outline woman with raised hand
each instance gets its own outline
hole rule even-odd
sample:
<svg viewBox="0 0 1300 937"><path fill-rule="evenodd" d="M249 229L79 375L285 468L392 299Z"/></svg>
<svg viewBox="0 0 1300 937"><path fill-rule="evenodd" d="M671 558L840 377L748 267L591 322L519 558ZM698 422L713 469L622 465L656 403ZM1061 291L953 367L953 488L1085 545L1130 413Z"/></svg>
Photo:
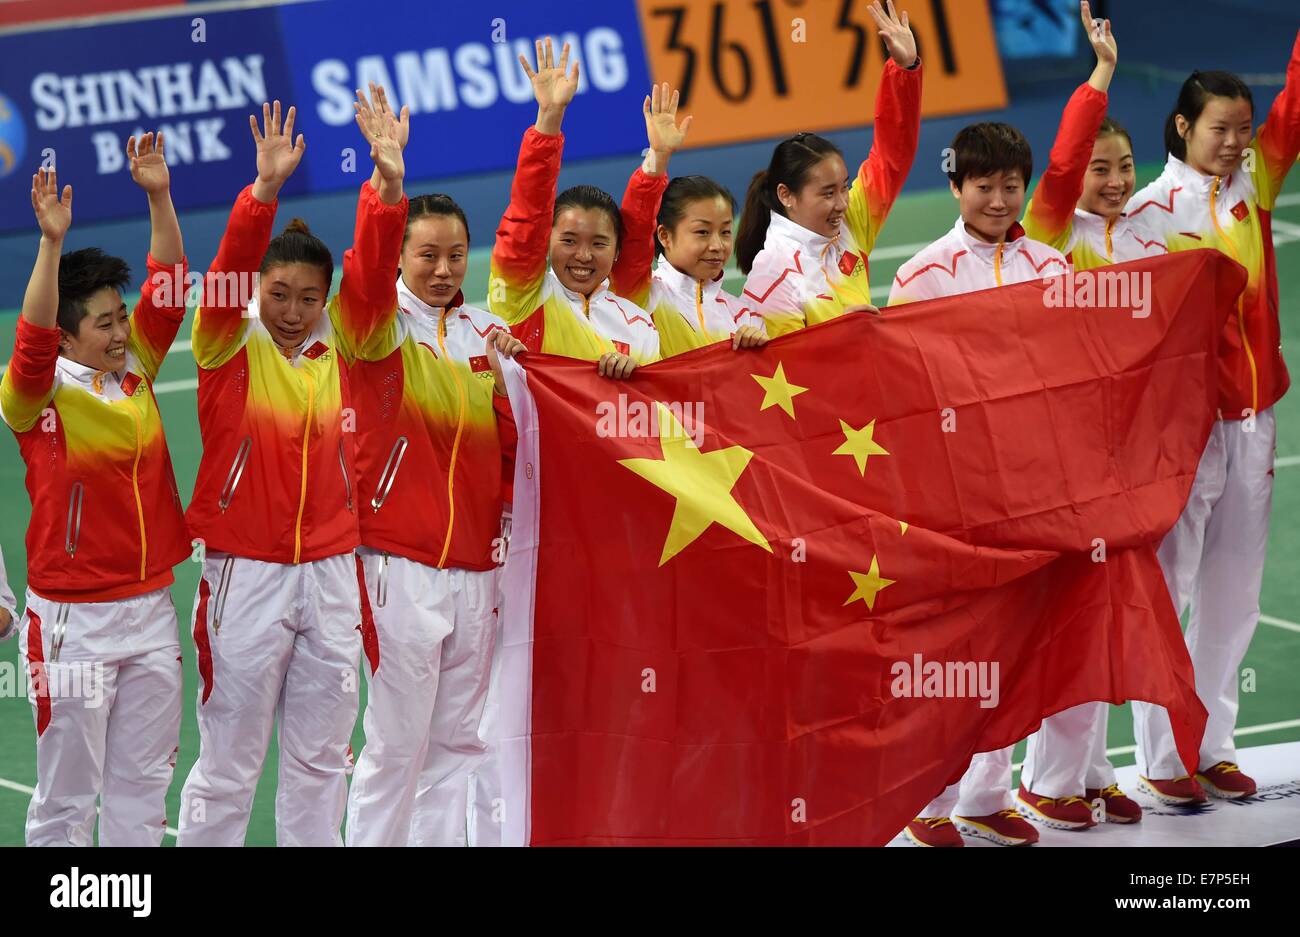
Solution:
<svg viewBox="0 0 1300 937"><path fill-rule="evenodd" d="M354 549L359 542L352 410L345 363L396 304L394 284L407 211L401 143L390 129L369 138L379 180L361 185L353 246L345 255L341 288L325 313L334 265L329 249L297 218L272 238L278 193L301 161L306 141L293 137L294 109L282 121L279 102L264 105L262 127L249 117L257 152L257 179L237 197L193 325L192 347L199 367L199 416L204 449L188 517L193 534L202 540L207 553L195 603L193 631L202 681L198 702L200 753L181 794L180 845L241 845L273 725L278 718L280 762L276 802L277 842L282 845L339 845L352 759L350 740L357 713L359 651L374 638L362 614Z"/></svg>
<svg viewBox="0 0 1300 937"><path fill-rule="evenodd" d="M1159 555L1177 612L1190 608L1186 638L1195 671L1197 691L1209 714L1194 778L1184 773L1166 712L1147 703L1134 703L1139 787L1168 806L1201 803L1207 795L1230 800L1255 794L1257 785L1238 765L1233 735L1238 712L1239 669L1257 625L1271 509L1276 428L1274 405L1289 388L1289 375L1282 356L1277 270L1270 218L1286 177L1300 153L1300 32L1296 33L1284 85L1257 130L1251 89L1236 75L1221 71L1193 72L1183 84L1164 127L1168 160L1160 177L1133 196L1130 216L1162 236L1170 252L1208 247L1219 250L1247 269L1248 281L1226 323L1219 349L1219 418L1212 431L1182 517L1160 545Z"/></svg>
<svg viewBox="0 0 1300 937"><path fill-rule="evenodd" d="M1023 226L1027 235L1063 252L1077 271L1168 253L1162 235L1148 226L1144 215L1130 216L1125 212L1135 188L1133 147L1127 131L1107 115L1108 89L1117 64L1118 51L1109 20L1094 20L1087 0L1081 0L1080 11L1084 32L1093 48L1097 63L1088 80L1079 86L1066 104L1048 165L1026 209ZM1086 703L1047 718L1029 741L1016 806L1024 816L1050 828L1082 831L1095 825L1093 810L1099 805L1107 823L1136 823L1142 818L1141 807L1118 788L1115 772L1106 755L1108 703Z"/></svg>
<svg viewBox="0 0 1300 937"><path fill-rule="evenodd" d="M708 177L697 175L678 177L665 185L669 157L683 144L692 117L676 122L679 94L666 84L654 86L643 104L648 144L646 157L630 178L622 202L625 247L611 273L612 289L648 310L659 334L661 356L666 357L728 339L735 348L761 347L767 341L762 318L722 287L733 244L734 198L726 188ZM641 247L646 242L653 244L653 253L662 259L652 268L652 256Z"/></svg>
<svg viewBox="0 0 1300 937"><path fill-rule="evenodd" d="M462 302L470 237L464 212L445 194L412 198L401 248L401 275L394 274L396 303L386 306L369 336L359 336L349 373L357 424L361 545L357 560L364 614L376 637L365 649L369 668L365 736L349 792L347 845L465 845L469 777L485 752L479 733L496 633L496 581L503 507L503 449L513 454L514 430L497 359L523 350L500 318ZM371 85L371 101L358 103L358 120L370 141L391 133L405 146L406 126L395 119L382 88Z"/></svg>
<svg viewBox="0 0 1300 937"><path fill-rule="evenodd" d="M191 552L153 383L185 315L185 256L160 132L127 143L131 177L148 195L152 233L140 299L130 311L122 298L131 276L127 263L94 247L59 255L72 219L72 186L59 192L55 170L40 170L32 179L32 205L42 236L17 327L13 358L0 383L0 414L17 438L33 508L26 538L28 583L18 654L27 662L36 731L36 786L26 816L27 845L91 846L98 812L98 842L106 846L158 846L167 826L165 797L171 782L179 736L182 673L177 619L171 596L172 568Z"/></svg>
<svg viewBox="0 0 1300 937"><path fill-rule="evenodd" d="M623 245L620 209L609 194L591 185L577 185L555 195L564 140L561 128L564 114L578 87L579 66L576 61L568 70L569 47L566 42L556 65L550 38L536 43L538 69L534 71L524 56L519 59L532 83L539 111L535 123L525 132L511 189L510 202L497 231L491 262L489 307L529 349L596 361L602 376L628 378L638 364L650 363L659 357L659 338L648 313L631 301L612 292L608 279L621 248L648 251L650 244Z"/></svg>
<svg viewBox="0 0 1300 937"><path fill-rule="evenodd" d="M886 14L877 0L868 8L889 51L877 97L872 149L851 181L841 152L832 142L814 133L799 133L777 144L768 167L755 175L747 192L736 239L737 266L748 275L741 297L763 316L771 338L854 311L875 311L870 295L867 258L912 166L919 134L922 73L906 11L899 17L891 0Z"/></svg>

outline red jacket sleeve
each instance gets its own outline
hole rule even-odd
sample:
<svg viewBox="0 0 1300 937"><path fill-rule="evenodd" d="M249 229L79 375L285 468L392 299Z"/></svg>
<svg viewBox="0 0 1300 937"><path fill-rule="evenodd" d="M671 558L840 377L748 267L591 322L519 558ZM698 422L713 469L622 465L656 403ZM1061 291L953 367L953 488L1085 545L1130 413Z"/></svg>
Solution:
<svg viewBox="0 0 1300 937"><path fill-rule="evenodd" d="M1066 105L1048 163L1026 211L1025 228L1029 236L1061 250L1070 230L1074 211L1084 187L1084 179L1099 129L1107 109L1108 95L1084 83L1073 94Z"/></svg>
<svg viewBox="0 0 1300 937"><path fill-rule="evenodd" d="M617 295L623 297L644 308L648 302L653 261L655 254L655 233L660 202L669 181L666 173L648 177L639 165L629 179L622 201L621 210L623 232L619 254L611 271L611 289Z"/></svg>
<svg viewBox="0 0 1300 937"><path fill-rule="evenodd" d="M489 309L513 326L534 312L547 269L550 234L564 139L563 134L543 135L531 126L524 135L511 188L510 202L497 230L492 254L489 287Z"/></svg>
<svg viewBox="0 0 1300 937"><path fill-rule="evenodd" d="M1257 134L1256 143L1263 167L1257 166L1254 174L1261 207L1271 211L1287 175L1300 155L1300 32L1298 32L1287 68L1286 83L1274 101L1267 117Z"/></svg>
<svg viewBox="0 0 1300 937"><path fill-rule="evenodd" d="M185 258L170 268L157 263L149 254L146 259L147 273L140 298L132 314L130 346L145 371L145 377L152 384L178 332L186 314L187 262Z"/></svg>
<svg viewBox="0 0 1300 937"><path fill-rule="evenodd" d="M850 193L850 202L846 219L861 250L869 254L913 164L919 137L922 82L922 65L912 69L899 68L891 58L885 65L876 101L873 144L866 160L860 165L855 183Z"/></svg>
<svg viewBox="0 0 1300 937"><path fill-rule="evenodd" d="M223 364L237 348L245 325L243 312L252 296L252 284L270 242L278 202L262 203L252 196L251 185L241 191L235 202L216 256L205 277L202 302L194 318L192 349L200 368L211 369Z"/></svg>
<svg viewBox="0 0 1300 937"><path fill-rule="evenodd" d="M336 327L340 330L345 352L349 358L358 353L369 359L366 347L373 340L385 346L377 356L382 357L391 352L396 342L381 338L395 320L397 305L396 283L409 204L405 196L396 204L386 205L367 179L361 187L357 206L353 245L345 252L340 290L330 309Z"/></svg>
<svg viewBox="0 0 1300 937"><path fill-rule="evenodd" d="M34 325L20 316L17 321L13 355L0 381L0 413L6 423L16 432L25 432L33 427L52 397L61 333L57 326L47 329Z"/></svg>

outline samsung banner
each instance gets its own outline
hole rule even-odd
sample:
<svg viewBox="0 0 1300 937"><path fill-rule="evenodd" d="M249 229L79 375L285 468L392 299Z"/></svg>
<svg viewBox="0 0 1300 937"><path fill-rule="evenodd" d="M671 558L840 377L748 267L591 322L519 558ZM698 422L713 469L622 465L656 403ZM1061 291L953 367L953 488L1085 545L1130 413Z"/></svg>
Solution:
<svg viewBox="0 0 1300 937"><path fill-rule="evenodd" d="M367 151L353 120L353 91L374 80L411 108L413 144L407 154L407 176L417 180L513 166L521 133L535 116L531 87L516 58L547 32L572 45L582 65L581 95L601 99L589 112L601 115L569 135L565 154L574 158L637 151L645 144L640 102L650 85L636 8L632 2L546 5L509 0L494 0L491 16L482 6L423 0L386 0L382 4L340 0L320 0L275 7L195 13L182 9L154 18L0 36L0 231L31 227L30 176L40 164L55 164L62 182L82 183L75 199L79 222L140 213L139 193L129 180L124 147L130 135L158 129L164 131L177 207L224 203L255 175L248 115L272 98L295 105L308 150L285 195L353 187L370 168Z"/></svg>

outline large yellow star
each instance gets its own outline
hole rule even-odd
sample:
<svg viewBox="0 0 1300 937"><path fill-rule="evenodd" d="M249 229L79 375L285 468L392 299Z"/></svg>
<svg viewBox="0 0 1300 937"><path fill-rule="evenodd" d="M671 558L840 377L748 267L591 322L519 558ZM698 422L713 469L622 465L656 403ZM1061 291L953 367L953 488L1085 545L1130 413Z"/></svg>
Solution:
<svg viewBox="0 0 1300 937"><path fill-rule="evenodd" d="M849 455L854 457L861 475L865 476L865 470L869 455L889 455L890 453L873 440L875 420L870 421L866 426L859 430L853 429L846 421L840 420L840 424L845 436L845 442L832 454Z"/></svg>
<svg viewBox="0 0 1300 937"><path fill-rule="evenodd" d="M751 375L760 385L764 390L764 397L760 407L760 411L765 410L775 405L779 405L791 419L795 418L793 398L798 395L806 392L809 388L789 383L784 373L783 363L778 363L773 376L767 377L756 374Z"/></svg>
<svg viewBox="0 0 1300 937"><path fill-rule="evenodd" d="M638 458L619 460L619 463L676 498L675 510L659 563L660 566L687 547L713 524L717 523L769 552L773 550L730 491L754 454L740 446L702 453L669 409L656 400L662 460Z"/></svg>
<svg viewBox="0 0 1300 937"><path fill-rule="evenodd" d="M887 579L880 576L877 558L873 554L868 573L864 574L859 572L847 571L855 584L855 589L853 593L842 605L846 606L859 599L863 600L867 605L869 609L874 610L874 603L879 592L885 588L895 583L895 580Z"/></svg>

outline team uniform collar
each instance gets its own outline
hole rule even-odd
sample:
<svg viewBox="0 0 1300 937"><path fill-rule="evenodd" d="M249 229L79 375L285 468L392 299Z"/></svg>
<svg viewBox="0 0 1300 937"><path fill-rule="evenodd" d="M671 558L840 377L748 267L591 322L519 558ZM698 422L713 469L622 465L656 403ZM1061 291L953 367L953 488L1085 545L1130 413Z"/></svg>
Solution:
<svg viewBox="0 0 1300 937"><path fill-rule="evenodd" d="M60 354L57 359L57 367L64 378L73 382L98 394L103 393L104 381L110 377L120 386L129 368L129 363L116 371L103 371L80 363Z"/></svg>
<svg viewBox="0 0 1300 937"><path fill-rule="evenodd" d="M400 274L397 281L397 292L399 308L410 314L424 315L435 319L452 312L461 307L464 303L463 292L458 289L447 306L443 307L432 306L426 303L409 288Z"/></svg>
<svg viewBox="0 0 1300 937"><path fill-rule="evenodd" d="M725 274L721 270L716 278L709 280L700 280L679 270L661 256L656 265L655 274L667 289L674 292L694 294L697 288L702 288L705 299L711 299L720 291Z"/></svg>
<svg viewBox="0 0 1300 937"><path fill-rule="evenodd" d="M1231 184L1232 175L1218 177L1202 173L1176 157L1170 154L1167 161L1166 170L1178 184L1186 191L1208 199L1216 178L1220 180L1220 192L1227 192Z"/></svg>
<svg viewBox="0 0 1300 937"><path fill-rule="evenodd" d="M959 215L955 223L953 231L961 246L975 256L991 264L1000 245L1004 263L1021 250L1027 240L1024 229L1019 222L1015 222L1008 231L1004 241L997 243L988 243L970 234L963 219Z"/></svg>
<svg viewBox="0 0 1300 937"><path fill-rule="evenodd" d="M803 252L820 260L830 253L849 249L844 235L845 231L843 222L835 237L827 237L802 226L772 209L770 213L769 232L788 241L792 241Z"/></svg>

